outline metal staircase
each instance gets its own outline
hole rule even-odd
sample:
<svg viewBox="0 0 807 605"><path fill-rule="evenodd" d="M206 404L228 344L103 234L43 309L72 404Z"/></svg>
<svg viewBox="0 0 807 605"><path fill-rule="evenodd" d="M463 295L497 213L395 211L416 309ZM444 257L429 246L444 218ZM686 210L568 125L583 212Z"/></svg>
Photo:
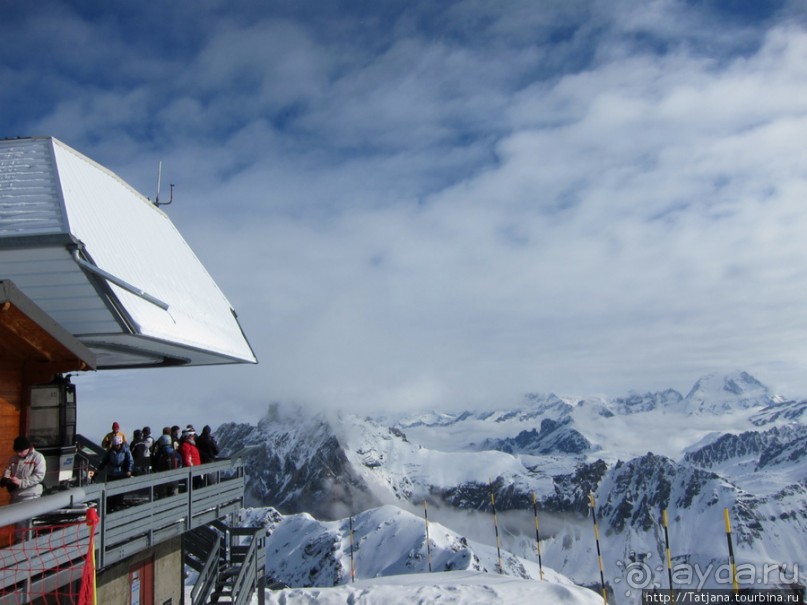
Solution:
<svg viewBox="0 0 807 605"><path fill-rule="evenodd" d="M265 577L264 572L265 562L265 529L261 527L251 527L247 528L231 527L219 521L214 521L206 526L198 528L183 535L183 547L185 554L185 563L199 574L191 594L191 605L200 605L204 603L232 603L238 605L244 605L250 602L253 592L257 589L258 603L262 605L265 601Z"/></svg>

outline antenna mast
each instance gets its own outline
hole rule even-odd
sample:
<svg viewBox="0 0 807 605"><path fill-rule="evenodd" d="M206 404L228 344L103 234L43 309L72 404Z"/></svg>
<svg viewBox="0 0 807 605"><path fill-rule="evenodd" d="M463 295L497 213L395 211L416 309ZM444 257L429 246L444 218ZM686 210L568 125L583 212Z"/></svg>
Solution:
<svg viewBox="0 0 807 605"><path fill-rule="evenodd" d="M174 183L170 184L170 190L169 201L161 203L159 200L160 189L161 185L162 163L160 160L158 163L157 188L156 196L154 202L155 206L168 205L173 202L173 193Z"/></svg>

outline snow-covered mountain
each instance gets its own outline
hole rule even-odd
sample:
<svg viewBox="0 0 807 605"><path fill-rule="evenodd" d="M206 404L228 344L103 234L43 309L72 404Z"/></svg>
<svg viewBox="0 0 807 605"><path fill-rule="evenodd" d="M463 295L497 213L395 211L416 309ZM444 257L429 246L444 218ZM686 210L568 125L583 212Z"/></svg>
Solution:
<svg viewBox="0 0 807 605"><path fill-rule="evenodd" d="M768 388L746 372L736 372L728 375L710 374L698 380L687 395L681 402L685 410L690 413L707 414L722 414L731 413L739 409L758 408L771 406L781 401L781 398L773 396Z"/></svg>
<svg viewBox="0 0 807 605"><path fill-rule="evenodd" d="M546 526L542 538L545 564L585 586L598 584L597 558L590 517L589 494L593 494L601 527L601 545L606 578L618 601L629 602L641 587L666 586L660 513L667 510L672 555L685 577L675 580L682 585L722 586L719 571L727 556L723 510L730 510L737 562L747 562L755 572L768 566L785 569L784 577L773 571L760 580L774 584L788 580L787 572L807 567L807 430L801 419L806 406L776 395L745 371L700 378L685 397L671 389L613 399L599 397L582 399L533 394L514 405L454 414L437 412L393 418L361 418L347 414L320 414L276 404L257 426L226 424L216 432L224 448L245 457L251 503L274 506L285 513L311 513L326 536L343 517L390 503L409 510L426 500L447 528L460 523L467 538L492 544L487 522L458 517L458 513L490 516L491 495L508 528L501 536L510 550L530 560L534 542L533 497ZM335 580L335 567L322 566L322 582ZM630 578L638 565L645 572L640 583Z"/></svg>
<svg viewBox="0 0 807 605"><path fill-rule="evenodd" d="M481 445L480 450L494 449L512 454L548 455L553 453L572 454L581 454L591 449L591 443L578 431L570 426L571 420L570 416L565 416L560 422L547 417L540 422L540 429L523 430L514 437L486 439Z"/></svg>
<svg viewBox="0 0 807 605"><path fill-rule="evenodd" d="M677 391L673 389L669 389L660 392L640 394L636 393L632 393L625 397L617 398L612 401L614 413L619 414L629 414L646 412L661 408L671 409L678 405L683 399L682 395Z"/></svg>
<svg viewBox="0 0 807 605"><path fill-rule="evenodd" d="M217 434L221 445L229 454L243 458L249 471L245 498L248 505L271 505L285 511L307 511L318 517L334 518L353 511L372 507L380 504L360 472L362 465L355 465L357 457L372 465L366 455L344 448L334 430L342 423L341 417L328 418L321 414L305 414L302 409L273 404L264 418L255 426L231 423L219 427ZM395 432L388 430L385 436L393 437ZM348 417L348 421L355 422L356 418Z"/></svg>
<svg viewBox="0 0 807 605"><path fill-rule="evenodd" d="M757 426L762 426L772 424L779 422L801 422L807 412L807 400L799 401L782 401L770 406L764 408L750 417L751 423Z"/></svg>
<svg viewBox="0 0 807 605"><path fill-rule="evenodd" d="M491 596L501 589L484 588L490 584L500 584L493 575L505 577L518 588L517 592L532 591L532 595L545 594L554 603L595 603L601 600L592 592L577 586L567 578L548 568L539 567L537 561L520 558L511 553L469 540L439 523L426 523L425 515L419 517L394 506L388 505L365 511L347 519L320 522L307 513L285 516L270 508L253 508L242 511L241 524L266 527L266 574L270 583L296 587L342 586L343 590L367 579L407 576L418 578L416 583L392 580L392 585L418 586L418 591L428 591L427 586L438 588L440 584L453 582L465 585L464 589L456 588L451 592L481 593L478 597ZM378 603L402 602L400 594L381 599L382 590L377 590ZM278 603L302 594L300 590L289 593L279 592ZM319 592L307 602L321 602L324 593ZM381 588L391 580L375 583ZM365 589L360 591L365 597L372 592Z"/></svg>

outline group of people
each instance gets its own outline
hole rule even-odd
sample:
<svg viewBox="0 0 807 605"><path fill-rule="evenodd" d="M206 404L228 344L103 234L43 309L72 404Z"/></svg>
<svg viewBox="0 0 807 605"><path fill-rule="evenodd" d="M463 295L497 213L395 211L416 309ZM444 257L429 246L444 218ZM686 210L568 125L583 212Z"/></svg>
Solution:
<svg viewBox="0 0 807 605"><path fill-rule="evenodd" d="M104 436L101 445L106 451L97 470L107 469L107 480L115 480L152 472L170 470L182 467L190 467L214 461L219 454L219 447L210 426L205 426L198 437L193 425L187 425L184 430L178 426L164 427L160 436L156 440L152 435L151 428L147 426L134 431L131 443L127 439L118 422L113 422L111 431Z"/></svg>
<svg viewBox="0 0 807 605"><path fill-rule="evenodd" d="M101 441L105 451L97 470L106 469L106 481L117 480L154 471L162 471L185 467L192 467L216 460L219 454L219 447L210 426L205 426L198 437L192 424L183 429L177 426L164 428L161 435L155 440L148 426L134 431L131 444L117 422L113 422L111 431ZM7 464L0 479L0 487L7 489L12 504L40 497L43 492L43 484L46 474L46 460L26 436L20 435L13 442L14 454ZM205 476L194 477L194 487L200 487L208 480ZM18 524L18 540L28 528L27 521ZM177 488L175 483L165 486L166 494L175 493Z"/></svg>

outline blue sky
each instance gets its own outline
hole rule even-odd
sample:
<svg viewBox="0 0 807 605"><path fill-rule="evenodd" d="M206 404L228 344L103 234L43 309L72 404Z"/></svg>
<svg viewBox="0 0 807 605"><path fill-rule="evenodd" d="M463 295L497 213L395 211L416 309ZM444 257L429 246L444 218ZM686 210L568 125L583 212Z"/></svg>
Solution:
<svg viewBox="0 0 807 605"><path fill-rule="evenodd" d="M154 402L151 424L255 420L275 400L363 411L508 405L527 392L623 395L630 390L687 389L704 373L745 369L786 396L807 396L807 153L807 10L801 2L681 1L241 2L203 0L156 3L70 2L0 3L0 136L53 135L114 171L147 196L154 196L157 162L163 161L163 183L175 182L175 202L166 210L233 304L261 363L254 367L112 372L77 378L84 432L101 432L109 422L93 410L114 401L123 424L143 425L129 409L134 402Z"/></svg>

